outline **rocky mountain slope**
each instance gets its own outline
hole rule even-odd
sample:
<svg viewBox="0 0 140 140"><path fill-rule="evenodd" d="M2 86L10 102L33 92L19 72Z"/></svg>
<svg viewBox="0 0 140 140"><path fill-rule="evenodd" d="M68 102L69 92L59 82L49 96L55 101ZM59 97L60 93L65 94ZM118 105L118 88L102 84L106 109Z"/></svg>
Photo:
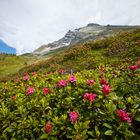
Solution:
<svg viewBox="0 0 140 140"><path fill-rule="evenodd" d="M140 28L140 26L130 26L108 25L105 26L97 24L91 23L87 25L87 26L76 29L73 31L69 30L65 35L65 36L57 41L55 41L46 45L44 45L39 48L32 53L35 55L41 55L41 56L46 54L59 48L65 47L76 44L77 43L81 43L86 41L99 39L104 38L105 38L114 34L121 31L130 30L136 28Z"/></svg>

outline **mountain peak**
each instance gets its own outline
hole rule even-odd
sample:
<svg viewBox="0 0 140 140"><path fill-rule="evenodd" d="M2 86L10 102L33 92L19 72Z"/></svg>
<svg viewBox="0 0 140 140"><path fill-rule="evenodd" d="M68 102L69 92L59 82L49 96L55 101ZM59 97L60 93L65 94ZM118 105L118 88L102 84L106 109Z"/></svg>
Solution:
<svg viewBox="0 0 140 140"><path fill-rule="evenodd" d="M87 24L87 26L101 26L101 25L94 23L91 23Z"/></svg>
<svg viewBox="0 0 140 140"><path fill-rule="evenodd" d="M140 28L140 26L129 26L123 25L125 26L113 25L109 25L109 24L105 26L100 25L96 23L90 23L86 25L86 26L78 28L72 31L70 29L65 35L65 36L57 41L55 41L46 45L41 46L41 47L33 52L33 54L38 55L44 55L59 48L66 47L77 43L81 43L90 40L95 40L110 36L120 31L122 31L128 29Z"/></svg>

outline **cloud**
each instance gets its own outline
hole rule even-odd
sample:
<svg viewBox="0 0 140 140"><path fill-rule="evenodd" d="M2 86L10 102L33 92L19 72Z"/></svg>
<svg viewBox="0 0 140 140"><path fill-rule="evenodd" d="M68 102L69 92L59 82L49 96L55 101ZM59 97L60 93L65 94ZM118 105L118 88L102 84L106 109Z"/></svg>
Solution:
<svg viewBox="0 0 140 140"><path fill-rule="evenodd" d="M70 29L72 30L80 27L92 22L103 24L140 24L140 12L138 12L140 8L140 1L138 0L108 0L109 1L103 0L45 0L0 0L0 38L4 41L9 45L15 47L17 51L17 54L21 54L26 52L30 52L44 44L51 42L60 38Z"/></svg>

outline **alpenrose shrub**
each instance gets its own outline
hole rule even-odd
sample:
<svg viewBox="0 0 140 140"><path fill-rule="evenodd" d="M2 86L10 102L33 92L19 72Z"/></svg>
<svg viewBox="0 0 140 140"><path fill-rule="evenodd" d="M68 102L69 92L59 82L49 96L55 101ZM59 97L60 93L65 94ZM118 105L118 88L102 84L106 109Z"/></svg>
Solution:
<svg viewBox="0 0 140 140"><path fill-rule="evenodd" d="M69 75L63 71L61 74L59 70L52 72L39 73L33 74L26 74L25 81L22 76L18 78L18 82L14 81L10 81L2 85L0 96L0 139L15 139L19 140L24 139L30 139L34 140L39 139L54 140L61 139L59 140L71 139L75 140L94 139L100 139L104 140L113 139L119 140L140 139L140 133L139 129L140 123L140 112L139 108L140 98L140 69L132 70L128 69L129 66L121 66L117 67L105 66L106 71L99 71L99 69L91 70L86 70Z"/></svg>

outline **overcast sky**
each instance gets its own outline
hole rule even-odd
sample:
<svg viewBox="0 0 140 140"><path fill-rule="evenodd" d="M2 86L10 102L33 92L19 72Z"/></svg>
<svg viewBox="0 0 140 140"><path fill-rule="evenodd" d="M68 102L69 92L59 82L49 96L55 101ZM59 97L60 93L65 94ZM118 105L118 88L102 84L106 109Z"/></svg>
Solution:
<svg viewBox="0 0 140 140"><path fill-rule="evenodd" d="M84 26L89 23L98 23L103 25L110 24L121 24L136 25L140 25L140 0L0 0L0 38L9 45L16 48L18 55L26 52L30 52L44 44L46 44L58 39L64 36L64 35L69 29L72 30L79 27Z"/></svg>

